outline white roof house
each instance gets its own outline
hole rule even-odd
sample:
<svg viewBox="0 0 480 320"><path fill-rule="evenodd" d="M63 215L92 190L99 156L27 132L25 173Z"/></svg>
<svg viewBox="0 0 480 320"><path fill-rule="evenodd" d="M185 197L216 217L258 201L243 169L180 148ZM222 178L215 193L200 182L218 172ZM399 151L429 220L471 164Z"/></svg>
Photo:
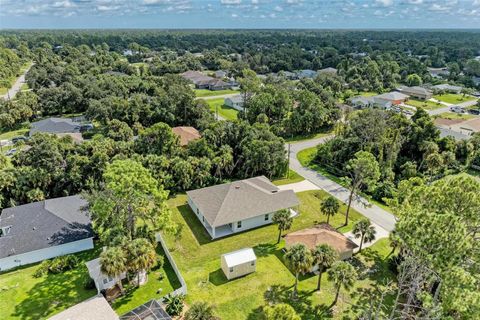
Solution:
<svg viewBox="0 0 480 320"><path fill-rule="evenodd" d="M242 276L256 271L256 262L257 258L252 248L245 248L239 250L228 253L221 256L221 262L222 268L228 280Z"/></svg>
<svg viewBox="0 0 480 320"><path fill-rule="evenodd" d="M101 272L100 258L97 258L90 261L86 262L86 265L90 276L94 281L99 294L102 290L106 290L113 287L117 283L122 279L126 277L125 273L121 274L119 277L115 278L108 276Z"/></svg>

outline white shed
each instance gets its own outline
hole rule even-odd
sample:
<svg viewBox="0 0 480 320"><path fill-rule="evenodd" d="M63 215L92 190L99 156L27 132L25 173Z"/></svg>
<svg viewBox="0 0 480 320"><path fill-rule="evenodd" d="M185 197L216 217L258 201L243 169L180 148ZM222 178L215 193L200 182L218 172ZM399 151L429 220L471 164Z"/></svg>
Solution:
<svg viewBox="0 0 480 320"><path fill-rule="evenodd" d="M243 276L247 274L252 273L256 271L256 257L254 252L252 248L245 248L239 250L228 253L221 256L221 265L222 269L228 280Z"/></svg>
<svg viewBox="0 0 480 320"><path fill-rule="evenodd" d="M101 272L100 258L96 258L96 259L86 262L86 265L90 276L94 281L99 294L102 290L106 290L111 288L117 283L126 278L126 273L122 273L120 276L115 278L108 276Z"/></svg>

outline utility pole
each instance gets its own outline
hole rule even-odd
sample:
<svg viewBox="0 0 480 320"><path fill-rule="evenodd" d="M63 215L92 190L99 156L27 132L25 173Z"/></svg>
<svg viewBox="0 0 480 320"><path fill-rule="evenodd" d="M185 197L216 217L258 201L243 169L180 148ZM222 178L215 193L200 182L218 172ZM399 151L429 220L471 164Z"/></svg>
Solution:
<svg viewBox="0 0 480 320"><path fill-rule="evenodd" d="M291 145L292 144L288 143L288 147L287 160L287 179L289 179L289 175L290 169L289 171L290 157L290 153Z"/></svg>

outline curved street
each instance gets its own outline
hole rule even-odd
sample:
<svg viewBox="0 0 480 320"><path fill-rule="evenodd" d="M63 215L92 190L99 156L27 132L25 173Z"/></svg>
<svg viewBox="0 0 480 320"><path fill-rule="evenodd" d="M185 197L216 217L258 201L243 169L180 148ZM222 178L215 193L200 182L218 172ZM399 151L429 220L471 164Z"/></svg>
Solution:
<svg viewBox="0 0 480 320"><path fill-rule="evenodd" d="M289 157L290 163L290 168L306 179L308 180L318 187L327 192L339 200L345 203L347 202L350 192L348 189L331 180L312 169L302 166L298 160L297 155L299 151L312 147L313 147L326 141L331 137L324 137L303 141L291 144ZM393 230L396 222L396 217L389 212L373 204L363 205L369 201L361 197L356 197L352 203L352 207L363 215L371 220L376 226L378 236L387 234Z"/></svg>

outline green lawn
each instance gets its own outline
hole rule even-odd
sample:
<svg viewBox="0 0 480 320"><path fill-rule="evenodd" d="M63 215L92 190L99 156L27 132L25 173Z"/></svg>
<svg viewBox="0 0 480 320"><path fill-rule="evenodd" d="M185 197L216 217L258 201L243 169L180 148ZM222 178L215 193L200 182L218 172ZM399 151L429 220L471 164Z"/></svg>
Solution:
<svg viewBox="0 0 480 320"><path fill-rule="evenodd" d="M333 130L329 130L324 132L314 134L306 135L299 135L285 138L285 141L288 142L293 143L300 142L305 140L309 140L323 137L327 136L333 133Z"/></svg>
<svg viewBox="0 0 480 320"><path fill-rule="evenodd" d="M165 256L164 266L156 270L152 270L148 275L148 282L144 285L138 288L134 288L125 295L117 299L112 305L113 308L120 316L152 299L158 299L173 291L181 286L179 281L167 258ZM161 245L157 245L157 253L160 255L164 255Z"/></svg>
<svg viewBox="0 0 480 320"><path fill-rule="evenodd" d="M214 112L215 113L218 107L218 112L220 116L228 120L232 121L237 119L237 115L239 111L228 106L224 105L224 98L219 98L215 99L205 100L208 104L210 108L210 110Z"/></svg>
<svg viewBox="0 0 480 320"><path fill-rule="evenodd" d="M302 276L299 284L300 294L299 300L293 303L287 298L287 294L294 282L294 276L286 267L283 262L282 244L276 245L277 230L275 225L271 225L251 230L218 240L212 241L205 230L187 204L185 195L179 195L169 200L173 215L173 219L183 227L181 237L177 242L172 235L166 235L166 240L180 270L187 283L188 288L187 303L190 304L196 301L205 301L215 304L218 315L221 319L259 319L261 307L265 305L264 295L270 287L278 291L280 299L293 304L303 319L313 319L322 305L329 305L333 299L334 292L332 286L324 276L322 284L324 288L321 294L312 291L315 287L317 278L313 275ZM253 247L257 256L257 272L238 279L227 281L220 267L220 255L226 253L246 247ZM319 190L303 192L298 194L301 204L299 209L300 213L294 220L291 231L310 227L316 223L324 221L324 217L319 212L320 199L326 196L325 192ZM344 218L344 214L339 214L330 221L336 227L342 225ZM351 229L353 221L360 219L361 215L355 211L351 211L352 222L341 232ZM369 278L357 282L357 289L367 286L373 281ZM350 303L341 301L337 313L350 308ZM358 292L345 297L348 301L359 298ZM382 250L378 255L374 248L372 256L383 255ZM372 264L384 263L375 258ZM346 207L342 206L342 213Z"/></svg>
<svg viewBox="0 0 480 320"><path fill-rule="evenodd" d="M0 140L9 140L13 138L18 136L27 135L27 134L29 130L28 128L23 128L15 130L0 133Z"/></svg>
<svg viewBox="0 0 480 320"><path fill-rule="evenodd" d="M446 112L439 115L437 116L440 118L455 120L456 119L467 120L475 118L479 117L471 114L463 114L452 112Z"/></svg>
<svg viewBox="0 0 480 320"><path fill-rule="evenodd" d="M423 108L428 110L432 110L445 107L445 105L431 101L425 100L419 100L411 98L405 102L405 104L418 108Z"/></svg>
<svg viewBox="0 0 480 320"><path fill-rule="evenodd" d="M358 95L366 97L374 96L380 94L376 92L367 91L369 92L358 92Z"/></svg>
<svg viewBox="0 0 480 320"><path fill-rule="evenodd" d="M28 83L23 83L21 87L21 91L24 91L29 89L29 87Z"/></svg>
<svg viewBox="0 0 480 320"><path fill-rule="evenodd" d="M445 94L439 95L434 95L433 98L447 103L456 104L468 101L475 100L476 98L469 96L465 96L464 98L463 94L456 94L449 93Z"/></svg>
<svg viewBox="0 0 480 320"><path fill-rule="evenodd" d="M296 172L290 169L289 169L287 175L286 173L285 177L276 179L272 181L272 183L278 186L280 185L284 185L294 183L300 182L304 180L306 180Z"/></svg>
<svg viewBox="0 0 480 320"><path fill-rule="evenodd" d="M213 91L206 89L196 89L194 90L196 97L204 97L217 96L229 94L239 93L239 91L237 90L229 90L231 89L223 90Z"/></svg>
<svg viewBox="0 0 480 320"><path fill-rule="evenodd" d="M7 93L8 89L9 88L1 87L0 88L0 95L3 95Z"/></svg>
<svg viewBox="0 0 480 320"><path fill-rule="evenodd" d="M97 294L97 289L87 290L83 287L89 276L85 263L99 256L100 248L76 254L80 259L80 263L75 269L59 274L48 274L39 278L32 277L40 264L34 264L0 274L0 309L2 313L1 319L18 319L35 320L49 317ZM181 286L166 257L165 264L161 269L151 271L148 276L148 282L139 288L134 288L125 295L114 302L113 307L120 315L154 298L159 298ZM159 245L156 251L163 256L163 249ZM156 293L158 289L162 289L160 293Z"/></svg>
<svg viewBox="0 0 480 320"><path fill-rule="evenodd" d="M84 289L84 283L89 277L85 262L95 258L99 253L99 249L96 249L77 254L80 259L80 263L78 267L72 270L59 274L48 274L39 278L34 278L33 275L39 264L22 267L18 269L0 274L0 307L2 319L24 319L29 320L44 319L84 300L95 295L97 293L96 289L88 290Z"/></svg>

